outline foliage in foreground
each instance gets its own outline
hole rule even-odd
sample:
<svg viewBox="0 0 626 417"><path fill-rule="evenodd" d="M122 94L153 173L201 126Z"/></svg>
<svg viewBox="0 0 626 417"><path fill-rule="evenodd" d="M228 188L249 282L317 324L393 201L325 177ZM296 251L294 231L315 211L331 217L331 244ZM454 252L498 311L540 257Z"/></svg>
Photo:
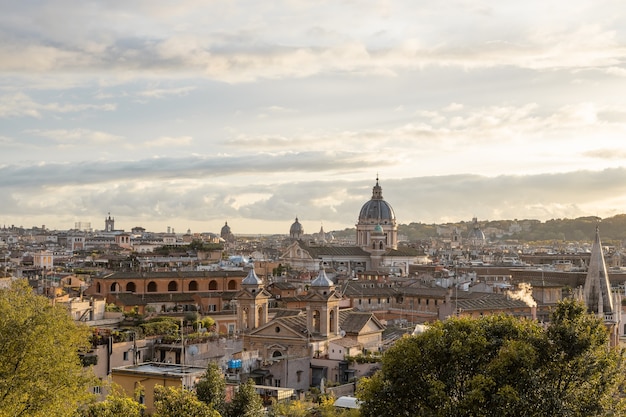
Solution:
<svg viewBox="0 0 626 417"><path fill-rule="evenodd" d="M81 414L81 417L116 417L120 416L129 417L140 417L144 415L145 408L146 407L134 399L127 396L119 386L113 386L110 393L109 393L104 401L96 402L87 406Z"/></svg>
<svg viewBox="0 0 626 417"><path fill-rule="evenodd" d="M154 417L178 417L182 416L195 417L220 417L220 414L208 405L199 400L193 392L186 390L181 387L165 387L158 384L155 388L155 401L154 405L155 409Z"/></svg>
<svg viewBox="0 0 626 417"><path fill-rule="evenodd" d="M0 289L0 416L56 417L73 415L81 404L87 403L90 396L87 389L95 381L84 371L79 358L79 353L89 348L89 329L75 324L63 306L51 304L47 298L34 294L32 289L25 280L17 280L7 289Z"/></svg>
<svg viewBox="0 0 626 417"><path fill-rule="evenodd" d="M489 316L478 319L456 318L434 324L425 333L400 340L384 355L382 369L371 378L364 378L359 386L358 395L364 402L361 411L362 417L389 416L590 416L619 415L623 405L617 394L622 380L622 352L607 348L608 338L604 324L594 316L586 314L584 305L570 299L557 305L552 314L551 324L547 330L534 321L516 319L510 316Z"/></svg>

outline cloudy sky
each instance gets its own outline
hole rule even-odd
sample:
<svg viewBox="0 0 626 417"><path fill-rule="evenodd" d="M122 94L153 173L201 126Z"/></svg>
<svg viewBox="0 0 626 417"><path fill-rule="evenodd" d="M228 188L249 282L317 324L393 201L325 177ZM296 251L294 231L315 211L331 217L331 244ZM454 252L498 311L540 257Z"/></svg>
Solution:
<svg viewBox="0 0 626 417"><path fill-rule="evenodd" d="M101 230L109 211L121 230L141 226L153 231L218 231L227 220L234 233L286 233L297 215L307 232L353 227L378 175L385 199L394 207L399 223L526 218L545 219L594 215L605 217L626 212L626 5L622 0L430 1L285 0L281 1L195 0L166 1L0 0L0 225L45 226L51 229L70 229L79 220Z"/></svg>

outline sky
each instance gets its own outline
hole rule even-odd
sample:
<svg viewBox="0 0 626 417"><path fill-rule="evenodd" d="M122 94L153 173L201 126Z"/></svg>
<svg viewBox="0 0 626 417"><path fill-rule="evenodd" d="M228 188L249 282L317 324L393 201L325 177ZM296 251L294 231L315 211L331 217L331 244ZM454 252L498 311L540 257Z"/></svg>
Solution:
<svg viewBox="0 0 626 417"><path fill-rule="evenodd" d="M385 200L394 208L398 223L439 223L478 220L573 218L583 216L607 217L626 212L626 5L622 0L433 1L303 0L264 1L212 0L109 0L0 0L0 224L66 230L83 221L100 231L109 212L117 229L145 228L151 231L216 232L227 222L235 234L287 233L296 216L309 233L355 227L360 207L370 199L378 176Z"/></svg>

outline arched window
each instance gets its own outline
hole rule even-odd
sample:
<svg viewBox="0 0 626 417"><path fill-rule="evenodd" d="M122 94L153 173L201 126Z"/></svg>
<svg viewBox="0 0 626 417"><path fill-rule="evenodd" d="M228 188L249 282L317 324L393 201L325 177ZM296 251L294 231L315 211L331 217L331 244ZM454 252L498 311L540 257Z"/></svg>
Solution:
<svg viewBox="0 0 626 417"><path fill-rule="evenodd" d="M380 248L382 251L383 247L383 243L381 240L380 244Z"/></svg>
<svg viewBox="0 0 626 417"><path fill-rule="evenodd" d="M258 320L257 326L264 324L263 316L263 308L261 305L259 308L258 306L257 322Z"/></svg>
<svg viewBox="0 0 626 417"><path fill-rule="evenodd" d="M272 357L275 358L279 358L283 356L282 352L278 350L277 350L273 352Z"/></svg>
<svg viewBox="0 0 626 417"><path fill-rule="evenodd" d="M320 331L320 313L318 310L314 310L313 313L313 324L312 322L314 332L319 333Z"/></svg>
<svg viewBox="0 0 626 417"><path fill-rule="evenodd" d="M214 291L218 289L218 286L217 281L213 280L209 282L209 287L207 288L211 291Z"/></svg>
<svg viewBox="0 0 626 417"><path fill-rule="evenodd" d="M119 290L119 286L117 282L115 282L111 284L110 288L110 292L117 292Z"/></svg>
<svg viewBox="0 0 626 417"><path fill-rule="evenodd" d="M197 281L193 280L194 281L190 281L188 287L189 291L197 291L198 289L198 285Z"/></svg>
<svg viewBox="0 0 626 417"><path fill-rule="evenodd" d="M154 281L150 281L152 282L149 282L147 288L147 292L156 292L157 290L157 285Z"/></svg>
<svg viewBox="0 0 626 417"><path fill-rule="evenodd" d="M235 280L230 280L228 283L228 290L236 290L237 288L237 284Z"/></svg>
<svg viewBox="0 0 626 417"><path fill-rule="evenodd" d="M177 291L177 282L175 281L170 281L168 285L168 291L170 292Z"/></svg>
<svg viewBox="0 0 626 417"><path fill-rule="evenodd" d="M330 333L335 332L335 312L334 310L330 310L329 315L330 326L329 331L332 332Z"/></svg>
<svg viewBox="0 0 626 417"><path fill-rule="evenodd" d="M97 293L101 293L101 285L99 281L96 286L96 291Z"/></svg>
<svg viewBox="0 0 626 417"><path fill-rule="evenodd" d="M136 286L134 282L128 282L126 285L126 292L135 292L136 290Z"/></svg>

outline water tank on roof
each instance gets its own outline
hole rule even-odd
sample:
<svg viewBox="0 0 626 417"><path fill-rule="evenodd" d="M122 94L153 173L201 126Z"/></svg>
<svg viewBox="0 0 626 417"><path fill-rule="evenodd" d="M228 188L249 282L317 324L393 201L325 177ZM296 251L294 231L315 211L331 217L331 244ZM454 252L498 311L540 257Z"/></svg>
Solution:
<svg viewBox="0 0 626 417"><path fill-rule="evenodd" d="M228 368L231 369L240 369L242 366L242 360L240 359L234 360L236 359L233 359L228 361Z"/></svg>

